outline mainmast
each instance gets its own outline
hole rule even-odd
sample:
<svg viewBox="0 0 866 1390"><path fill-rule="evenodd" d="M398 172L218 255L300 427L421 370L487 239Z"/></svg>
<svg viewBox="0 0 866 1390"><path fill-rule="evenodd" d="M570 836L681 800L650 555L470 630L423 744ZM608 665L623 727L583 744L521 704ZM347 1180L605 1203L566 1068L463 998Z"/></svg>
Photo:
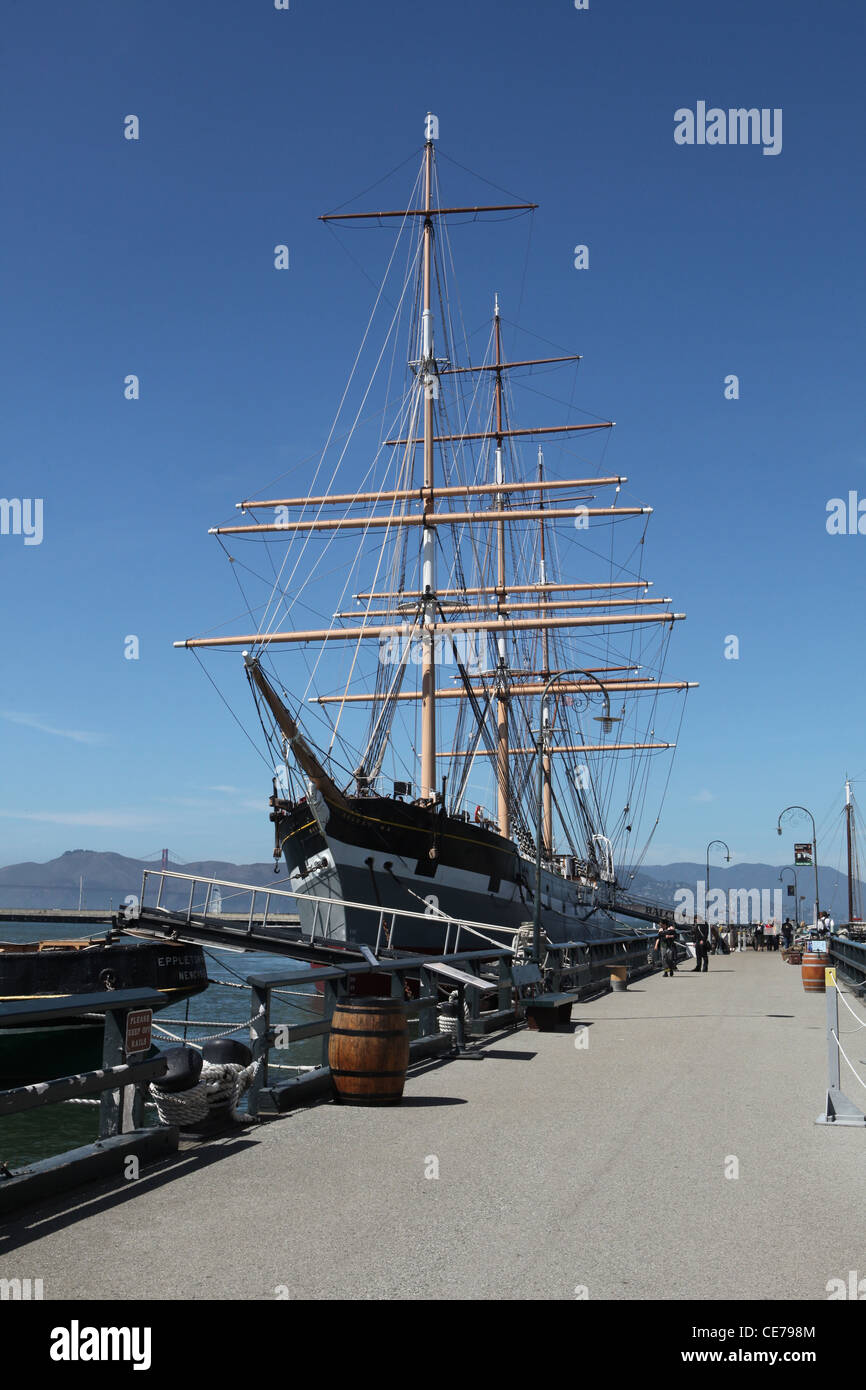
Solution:
<svg viewBox="0 0 866 1390"><path fill-rule="evenodd" d="M500 834L506 837L510 836L509 783L508 747L509 743L507 661L507 644L505 632L500 630L497 640L498 659L496 708L497 712L497 761L498 821ZM495 482L501 488L504 482L504 471L502 450L503 428L501 332L498 294L495 298L494 332L495 340L495 407L496 421L495 460ZM499 617L505 616L506 589L505 558L505 522L503 513L503 493L497 492L496 503L501 518L496 522L497 548L496 612Z"/></svg>
<svg viewBox="0 0 866 1390"><path fill-rule="evenodd" d="M434 626L436 618L435 577L436 531L426 520L434 510L434 440L433 407L438 391L438 378L433 346L433 323L431 303L431 275L433 244L433 224L431 215L433 140L437 127L436 119L428 112L425 129L425 217L423 231L423 298L420 378L424 391L424 497L421 557L422 569L423 658L422 664L421 705L422 744L421 753L421 796L433 798L436 793L436 684Z"/></svg>
<svg viewBox="0 0 866 1390"><path fill-rule="evenodd" d="M553 851L552 800L550 739L550 701L548 696L542 711L543 787L543 818L542 829L543 851L549 856ZM542 518L539 523L540 556L539 587L544 591L547 585L544 522ZM550 675L548 631L545 627L542 631L542 679L546 682ZM543 510L544 503L543 478L543 450L539 445L538 456L539 510Z"/></svg>

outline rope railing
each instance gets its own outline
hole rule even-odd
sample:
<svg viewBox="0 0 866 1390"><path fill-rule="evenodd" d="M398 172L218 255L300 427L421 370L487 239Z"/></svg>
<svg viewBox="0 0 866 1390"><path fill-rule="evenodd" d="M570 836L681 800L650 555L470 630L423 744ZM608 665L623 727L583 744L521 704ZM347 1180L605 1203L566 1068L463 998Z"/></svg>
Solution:
<svg viewBox="0 0 866 1390"><path fill-rule="evenodd" d="M835 968L825 968L828 1081L824 1113L817 1117L816 1123L822 1124L862 1127L866 1124L866 1114L849 1099L842 1090L840 1057L861 1085L866 1090L866 1082L856 1069L841 1042L839 1018L839 998L856 1021L858 1029L866 1027L866 1023L851 1006L837 983Z"/></svg>

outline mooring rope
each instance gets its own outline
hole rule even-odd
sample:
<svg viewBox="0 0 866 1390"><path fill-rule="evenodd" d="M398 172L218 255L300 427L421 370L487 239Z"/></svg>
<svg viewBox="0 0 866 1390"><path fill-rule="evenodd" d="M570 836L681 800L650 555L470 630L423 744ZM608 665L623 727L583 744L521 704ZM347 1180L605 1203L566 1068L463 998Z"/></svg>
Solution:
<svg viewBox="0 0 866 1390"><path fill-rule="evenodd" d="M227 1114L234 1120L242 1121L245 1117L238 1111L238 1104L249 1087L262 1063L261 1057L246 1066L236 1063L219 1064L204 1062L200 1081L184 1092L170 1093L161 1090L156 1083L151 1082L149 1088L155 1102L160 1123L168 1125L190 1126Z"/></svg>

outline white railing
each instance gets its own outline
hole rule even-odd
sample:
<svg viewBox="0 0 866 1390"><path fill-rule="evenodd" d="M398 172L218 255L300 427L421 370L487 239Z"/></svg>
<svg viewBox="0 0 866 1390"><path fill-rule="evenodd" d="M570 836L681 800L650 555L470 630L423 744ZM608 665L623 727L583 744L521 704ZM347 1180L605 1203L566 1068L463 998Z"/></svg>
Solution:
<svg viewBox="0 0 866 1390"><path fill-rule="evenodd" d="M204 925L214 888L226 888L250 894L250 905L247 921L247 933L253 930L257 895L264 894L265 904L259 925L263 928L267 925L272 898L283 898L293 902L306 901L315 904L311 940L315 940L317 923L321 926L320 913L322 905L327 905L326 921L320 939L328 939L331 913L335 906L379 914L376 944L377 955L387 925L389 947L394 948L396 924L403 919L428 922L438 921L446 928L445 949L447 953L452 929L456 934L452 951L459 949L460 934L467 932L500 949L503 934L513 939L519 929L470 919L457 919L440 910L422 912L409 909L387 908L333 896L326 897L283 889L270 888L168 870L143 870L140 912L145 908L149 880L159 879L156 903L149 911L165 913L167 917L183 916L183 920L190 925L197 921ZM163 902L166 880L190 883L186 912L176 913L166 907ZM204 907L199 915L193 910L198 886L205 890ZM485 934L499 933L498 939Z"/></svg>

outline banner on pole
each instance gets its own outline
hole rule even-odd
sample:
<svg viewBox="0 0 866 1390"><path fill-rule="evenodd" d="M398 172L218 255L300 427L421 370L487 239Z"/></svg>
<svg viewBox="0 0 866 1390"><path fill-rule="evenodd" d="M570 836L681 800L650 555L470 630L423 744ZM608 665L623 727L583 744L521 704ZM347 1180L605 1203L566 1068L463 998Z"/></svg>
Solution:
<svg viewBox="0 0 866 1390"><path fill-rule="evenodd" d="M811 866L813 861L812 858L812 852L813 848L811 843L795 843L794 848L794 860L795 866Z"/></svg>

